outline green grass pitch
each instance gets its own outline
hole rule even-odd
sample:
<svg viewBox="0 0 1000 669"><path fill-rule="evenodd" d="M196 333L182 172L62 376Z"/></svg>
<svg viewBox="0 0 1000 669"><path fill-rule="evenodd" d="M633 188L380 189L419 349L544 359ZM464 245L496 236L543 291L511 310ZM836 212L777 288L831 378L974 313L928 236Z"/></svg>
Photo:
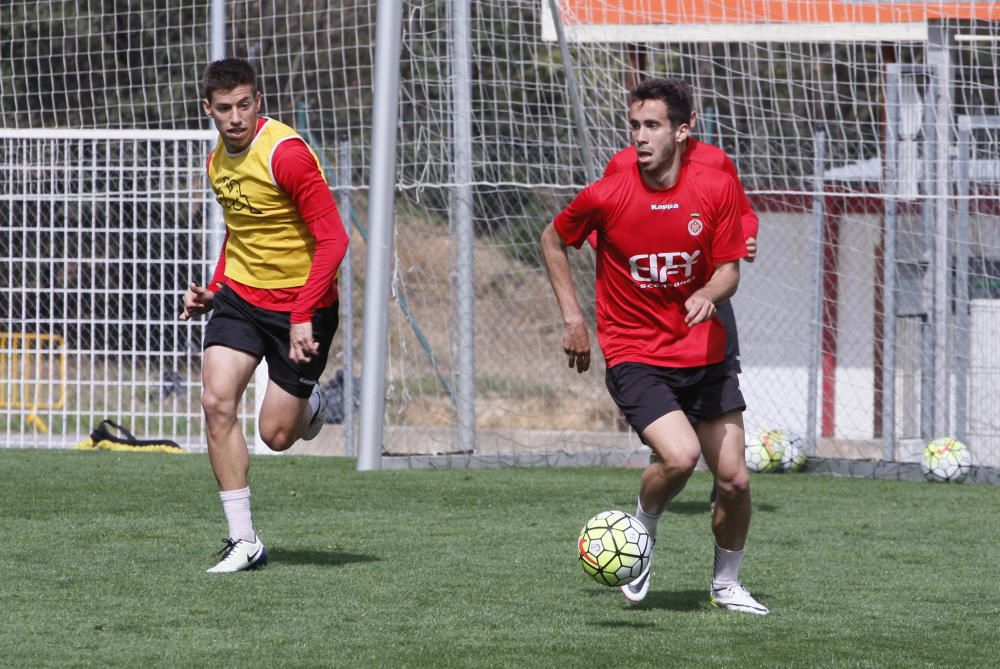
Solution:
<svg viewBox="0 0 1000 669"><path fill-rule="evenodd" d="M1000 488L780 474L755 475L752 480L755 515L742 574L745 584L773 612L765 619L712 609L707 601L712 559L707 474L698 472L661 521L651 595L638 607L587 577L576 563L575 543L582 524L598 511L613 508L633 511L639 471L614 469L511 469L456 471L355 472L352 461L330 458L254 457L251 474L256 525L271 554L271 565L260 573L205 575L226 529L206 456L0 449L0 666L21 667L761 667L996 667L1000 641L1000 581L996 577L1000 511Z"/></svg>

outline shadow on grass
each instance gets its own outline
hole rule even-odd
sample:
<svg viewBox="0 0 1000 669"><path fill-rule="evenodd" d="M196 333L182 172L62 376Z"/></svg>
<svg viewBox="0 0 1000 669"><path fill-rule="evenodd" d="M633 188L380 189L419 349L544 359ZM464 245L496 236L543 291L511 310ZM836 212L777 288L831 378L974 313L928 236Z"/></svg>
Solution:
<svg viewBox="0 0 1000 669"><path fill-rule="evenodd" d="M627 606L637 609L657 609L679 611L689 611L707 608L709 604L709 594L707 590L690 590L672 591L668 590L660 591L652 590L641 603Z"/></svg>
<svg viewBox="0 0 1000 669"><path fill-rule="evenodd" d="M639 609L655 609L679 611L686 611L703 610L708 612L721 610L711 604L708 590L700 590L670 591L650 592L643 602L629 607ZM753 594L766 606L766 595L760 596L759 591ZM722 611L726 613L732 612Z"/></svg>
<svg viewBox="0 0 1000 669"><path fill-rule="evenodd" d="M619 593L617 597L624 610L635 610L656 609L680 611L689 611L709 608L709 594L707 589L703 590L661 591L652 590L641 603L634 604L630 603ZM587 589L586 593L591 596L607 596L607 591ZM632 624L624 622L620 626L632 626ZM642 627L641 623L635 624Z"/></svg>
<svg viewBox="0 0 1000 669"><path fill-rule="evenodd" d="M347 553L335 551L287 549L274 548L269 550L269 556L272 563L295 565L337 566L355 563L380 561L380 558L371 555Z"/></svg>
<svg viewBox="0 0 1000 669"><path fill-rule="evenodd" d="M703 502L697 501L674 501L668 504L666 508L666 512L671 514L688 515L700 515L711 511L711 507L707 499Z"/></svg>
<svg viewBox="0 0 1000 669"><path fill-rule="evenodd" d="M604 619L591 621L587 624L594 627L598 627L603 629L612 628L623 628L636 630L643 629L650 629L659 628L658 624L650 622L630 621L625 620L609 621Z"/></svg>
<svg viewBox="0 0 1000 669"><path fill-rule="evenodd" d="M707 500L705 502L691 501L672 501L666 508L667 513L682 515L698 515L712 512L711 506ZM753 502L753 512L771 513L775 511L779 508L773 504Z"/></svg>

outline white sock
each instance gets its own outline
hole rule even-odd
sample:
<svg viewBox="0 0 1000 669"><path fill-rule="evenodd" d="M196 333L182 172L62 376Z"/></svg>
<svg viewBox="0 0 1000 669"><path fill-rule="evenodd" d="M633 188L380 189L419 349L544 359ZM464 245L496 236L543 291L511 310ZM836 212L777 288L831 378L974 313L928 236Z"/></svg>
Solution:
<svg viewBox="0 0 1000 669"><path fill-rule="evenodd" d="M636 518L645 526L651 538L655 540L658 522L661 514L652 515L647 513L642 507L641 502L637 500Z"/></svg>
<svg viewBox="0 0 1000 669"><path fill-rule="evenodd" d="M323 392L319 389L318 384L313 389L308 399L308 415L311 421L312 417L315 415L319 408L320 400L320 392Z"/></svg>
<svg viewBox="0 0 1000 669"><path fill-rule="evenodd" d="M249 486L241 489L229 491L220 491L219 495L222 501L223 509L229 528L229 538L236 540L242 539L253 542L256 538L251 516L250 491Z"/></svg>
<svg viewBox="0 0 1000 669"><path fill-rule="evenodd" d="M745 550L732 551L722 548L716 544L715 548L714 571L712 589L718 589L723 588L739 581L738 575L740 566Z"/></svg>

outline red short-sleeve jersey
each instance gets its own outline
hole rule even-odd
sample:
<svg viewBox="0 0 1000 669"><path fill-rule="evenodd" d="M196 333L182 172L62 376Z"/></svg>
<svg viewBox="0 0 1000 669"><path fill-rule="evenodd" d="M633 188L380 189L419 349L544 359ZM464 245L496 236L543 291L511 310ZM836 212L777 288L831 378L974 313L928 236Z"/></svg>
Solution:
<svg viewBox="0 0 1000 669"><path fill-rule="evenodd" d="M686 325L684 301L711 278L717 264L736 260L747 255L740 228L738 186L727 173L707 166L686 162L682 166L677 183L669 190L652 190L644 184L636 164L586 187L554 220L554 227L565 243L578 248L592 231L598 231L596 286L598 339L609 367L624 362L637 362L666 367L692 367L720 362L725 354L725 329L717 318L690 328Z"/></svg>
<svg viewBox="0 0 1000 669"><path fill-rule="evenodd" d="M753 209L740 181L735 165L720 147L692 138L688 138L683 160L709 166L724 171L734 179L739 187L741 225L744 239L758 236L759 228L759 220ZM630 168L637 163L637 149L632 145L616 153L607 164L603 176L607 177L616 172Z"/></svg>

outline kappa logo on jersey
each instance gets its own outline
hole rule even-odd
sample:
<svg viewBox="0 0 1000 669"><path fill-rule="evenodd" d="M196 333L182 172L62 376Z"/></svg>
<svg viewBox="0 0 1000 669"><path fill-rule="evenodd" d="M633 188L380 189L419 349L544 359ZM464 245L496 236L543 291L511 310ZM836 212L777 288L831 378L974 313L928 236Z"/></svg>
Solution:
<svg viewBox="0 0 1000 669"><path fill-rule="evenodd" d="M651 211L664 211L669 210L678 209L680 205L675 203L667 203L665 204L653 203L649 205Z"/></svg>
<svg viewBox="0 0 1000 669"><path fill-rule="evenodd" d="M684 252L675 252L640 254L629 257L629 265L632 278L640 284L639 288L678 287L688 283L693 280L694 268L701 254L701 250L697 250L692 253Z"/></svg>
<svg viewBox="0 0 1000 669"><path fill-rule="evenodd" d="M234 211L241 211L247 208L251 214L261 214L263 212L253 206L248 197L243 193L239 182L226 176L222 176L223 188L217 188L213 187L220 205Z"/></svg>

